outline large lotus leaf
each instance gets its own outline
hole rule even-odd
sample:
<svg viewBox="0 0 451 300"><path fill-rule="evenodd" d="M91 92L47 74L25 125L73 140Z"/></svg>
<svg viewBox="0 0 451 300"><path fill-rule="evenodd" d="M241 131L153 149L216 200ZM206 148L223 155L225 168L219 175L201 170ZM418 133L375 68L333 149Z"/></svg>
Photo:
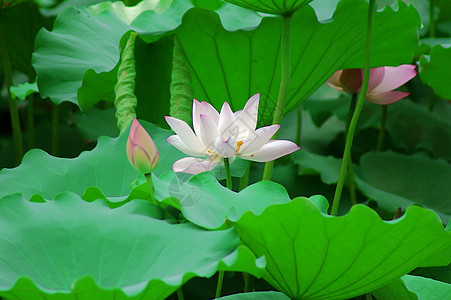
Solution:
<svg viewBox="0 0 451 300"><path fill-rule="evenodd" d="M365 195L376 201L383 209L394 211L399 207L405 209L409 206L418 203L428 208L435 209L446 222L451 212L448 204L445 200L451 192L448 182L442 179L450 176L451 168L449 164L441 160L434 160L429 158L399 154L391 152L368 153L361 157L360 166L356 165L353 166L355 180L358 189ZM323 182L327 184L333 184L337 182L341 163L341 159L312 153L302 149L292 156L299 169L299 174L319 174Z"/></svg>
<svg viewBox="0 0 451 300"><path fill-rule="evenodd" d="M283 15L292 13L297 10L306 5L313 0L287 0L289 1L283 0L261 0L257 1L249 0L224 0L226 1L245 8L255 10L261 12L272 14L278 14Z"/></svg>
<svg viewBox="0 0 451 300"><path fill-rule="evenodd" d="M143 201L136 201L115 209L110 209L103 200L87 203L74 193L61 193L53 200L42 203L30 202L18 194L8 195L0 200L1 228L0 248L2 252L2 259L0 263L0 295L8 299L117 299L164 299L190 278L197 276L210 277L218 270L230 270L245 271L258 276L263 263L262 259L256 260L250 250L243 246L239 246L239 238L233 229L218 231L205 231L191 224L170 224L162 220L154 219L155 211L152 205Z"/></svg>
<svg viewBox="0 0 451 300"><path fill-rule="evenodd" d="M191 67L195 99L208 100L218 109L226 99L234 110L241 109L250 96L256 93L261 93L260 110L260 124L269 123L272 119L280 81L279 50L282 18L265 18L255 30L242 30L230 32L224 29L218 17L214 12L197 9L192 9L184 15L182 25L176 33L185 51ZM338 4L333 20L319 24L313 9L309 5L293 13L291 33L292 37L291 50L291 85L287 102L286 111L291 110L304 100L333 74L338 69L363 67L364 45L368 4L362 0L343 0ZM400 8L395 12L390 6L381 12L376 12L373 42L373 53L371 61L373 66L394 65L410 62L418 43L419 16L415 9L400 2Z"/></svg>
<svg viewBox="0 0 451 300"><path fill-rule="evenodd" d="M451 215L451 208L447 200L451 192L451 186L446 179L451 177L451 165L445 161L439 160L433 160L429 158L399 154L391 152L377 153L368 153L361 157L360 163L361 167L358 173L359 177L367 183L382 191L408 199L414 202L419 203L440 212Z"/></svg>
<svg viewBox="0 0 451 300"><path fill-rule="evenodd" d="M226 300L288 300L289 298L285 295L283 293L271 291L266 291L264 292L254 292L235 294L219 298L217 299Z"/></svg>
<svg viewBox="0 0 451 300"><path fill-rule="evenodd" d="M41 30L36 38L35 51L33 55L33 64L38 76L38 84L42 96L49 97L56 103L68 101L78 104L83 108L89 108L94 101L86 91L80 95L80 99L77 100L77 91L83 84L90 85L85 80L95 80L108 83L99 90L99 86L92 86L90 90L94 91L98 97L104 97L95 100L113 100L111 92L116 80L116 73L113 69L119 61L120 55L119 47L121 38L127 31L132 30L151 36L156 34L160 36L169 30L173 30L178 24L184 11L192 6L183 1L176 1L175 5L163 14L159 15L145 7L141 13L145 15L146 22L136 17L130 25L122 20L124 14L116 15L114 9L103 11L94 17L86 7L76 8L69 8L60 14L55 21L53 31ZM90 70L91 74L85 75ZM98 9L93 11L98 13Z"/></svg>
<svg viewBox="0 0 451 300"><path fill-rule="evenodd" d="M451 299L451 284L419 276L407 275L401 277L408 289L416 293L419 300L436 300Z"/></svg>
<svg viewBox="0 0 451 300"><path fill-rule="evenodd" d="M125 196L129 194L131 184L139 173L131 167L126 156L125 150L128 131L124 131L122 135L116 138L101 137L96 148L91 151L82 153L79 157L72 159L56 158L39 149L33 149L24 156L22 163L19 167L12 169L1 169L0 174L0 196L10 193L19 192L23 193L27 198L35 194L40 194L47 198L51 198L63 191L70 191L82 196L86 188L93 186L101 189L105 195L114 197ZM172 163L184 155L164 140L171 135L171 131L162 129L146 122L141 122L151 135L159 150L160 159L155 174L160 174L172 169Z"/></svg>
<svg viewBox="0 0 451 300"><path fill-rule="evenodd" d="M250 212L246 213L238 220L232 220L243 243L253 250L256 255L266 255L267 265L263 278L292 299L344 299L359 295L381 287L419 266L435 266L446 265L451 262L451 233L444 231L441 221L434 212L415 206L410 207L404 216L394 221L384 221L371 209L362 205L355 205L347 215L340 217L332 217L321 213L309 199L297 198L288 203L269 207L259 216Z"/></svg>
<svg viewBox="0 0 451 300"><path fill-rule="evenodd" d="M420 62L420 66L419 70L422 81L433 88L434 92L439 96L445 99L451 100L451 87L446 82L445 78L449 78L451 75L451 48L445 48L440 45L436 45L431 49L429 57L421 56Z"/></svg>
<svg viewBox="0 0 451 300"><path fill-rule="evenodd" d="M189 179L185 174L180 174L168 172L159 177L153 176L153 180L156 191L155 197L164 203L174 206L182 211L184 217L194 224L210 229L214 229L222 227L229 218L238 218L247 211L252 211L256 213L260 213L265 209L271 205L289 202L290 199L284 187L276 183L269 181L261 181L249 186L238 193L230 190L218 183L214 176L209 173L202 173Z"/></svg>
<svg viewBox="0 0 451 300"><path fill-rule="evenodd" d="M38 85L43 96L48 96L56 103L67 101L77 104L83 109L87 109L101 100L113 101L114 95L113 89L116 82L117 65L120 57L120 45L124 43L123 37L126 32L132 30L138 32L140 37L148 43L153 42L168 34L178 26L185 11L194 6L187 0L175 0L165 12L159 14L154 11L160 12L168 7L168 1L162 1L164 5L156 6L154 2L134 7L124 7L122 3L101 3L91 8L69 8L61 13L57 18L52 32L41 30L37 36L33 60L33 64L38 75ZM231 30L257 26L262 18L251 11L228 4L221 7L218 11L224 23ZM170 69L158 65L148 68L148 73L136 80L147 84L149 79L158 78L167 73ZM165 101L164 97L152 89L148 89L148 95L152 101ZM169 82L159 82L159 83L169 89ZM138 67L141 62L137 61Z"/></svg>

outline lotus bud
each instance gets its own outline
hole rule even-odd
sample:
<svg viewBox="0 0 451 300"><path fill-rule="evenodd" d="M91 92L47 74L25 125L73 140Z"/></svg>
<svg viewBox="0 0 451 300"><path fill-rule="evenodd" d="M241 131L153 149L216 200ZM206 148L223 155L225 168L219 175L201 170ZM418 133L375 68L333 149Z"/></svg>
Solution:
<svg viewBox="0 0 451 300"><path fill-rule="evenodd" d="M149 174L156 168L158 164L159 158L158 150L154 142L143 126L139 122L136 118L134 118L131 126L127 143L126 150L128 159L131 164L135 169L141 173L145 174Z"/></svg>

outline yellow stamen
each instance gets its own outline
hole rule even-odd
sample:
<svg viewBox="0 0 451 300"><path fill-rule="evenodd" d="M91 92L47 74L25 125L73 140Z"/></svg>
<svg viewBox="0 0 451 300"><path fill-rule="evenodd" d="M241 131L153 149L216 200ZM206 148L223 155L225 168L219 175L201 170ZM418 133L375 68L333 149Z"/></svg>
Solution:
<svg viewBox="0 0 451 300"><path fill-rule="evenodd" d="M241 146L242 146L243 142L244 141L237 141L237 145L236 152L238 152L239 151Z"/></svg>

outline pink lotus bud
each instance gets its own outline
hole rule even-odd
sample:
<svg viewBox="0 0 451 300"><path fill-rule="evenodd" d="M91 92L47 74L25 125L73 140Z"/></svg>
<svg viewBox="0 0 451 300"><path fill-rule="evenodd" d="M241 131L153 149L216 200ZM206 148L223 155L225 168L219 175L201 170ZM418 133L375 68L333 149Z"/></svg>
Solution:
<svg viewBox="0 0 451 300"><path fill-rule="evenodd" d="M157 167L159 159L158 149L150 136L145 129L139 122L136 118L134 118L131 126L128 139L126 148L127 156L130 162L135 169L141 173L146 174L150 173Z"/></svg>
<svg viewBox="0 0 451 300"><path fill-rule="evenodd" d="M410 93L399 91L393 91L397 88L416 76L415 65L401 65L396 67L379 67L370 69L368 91L367 89L366 99L371 102L381 105L385 105L393 103L407 97ZM337 71L327 80L327 84L338 91L350 93L359 93L361 89L363 73L363 69L346 69Z"/></svg>

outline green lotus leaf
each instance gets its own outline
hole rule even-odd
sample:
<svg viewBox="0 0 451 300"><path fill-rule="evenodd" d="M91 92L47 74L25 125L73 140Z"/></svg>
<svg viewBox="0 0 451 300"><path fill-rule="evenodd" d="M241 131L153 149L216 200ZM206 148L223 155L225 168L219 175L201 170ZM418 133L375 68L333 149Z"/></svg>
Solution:
<svg viewBox="0 0 451 300"><path fill-rule="evenodd" d="M124 15L131 19L130 14L123 14L116 15L117 9L107 9L103 6L92 9L96 16L85 7L75 8L69 8L60 14L55 21L52 32L42 29L36 38L35 51L33 55L33 65L36 70L38 77L37 83L43 97L49 97L58 104L64 101L69 101L80 105L83 109L87 109L97 101L102 100L112 101L114 96L113 89L116 82L116 72L115 67L119 61L120 55L119 47L122 36L128 31L133 30L154 41L169 31L177 27L184 11L192 6L183 1L178 1L160 16L144 5L138 17L133 18L133 22L129 24L123 21ZM88 91L83 91L77 100L77 92L83 85L87 86ZM90 81L104 83L99 90L98 84L90 84ZM96 99L88 96L90 91L96 94ZM133 14L139 14L135 9ZM55 72L60 75L55 77Z"/></svg>
<svg viewBox="0 0 451 300"><path fill-rule="evenodd" d="M283 0L261 0L257 1L249 0L224 0L226 1L245 8L271 14L277 14L281 15L290 14L297 10L306 5L313 0L287 0L289 1Z"/></svg>
<svg viewBox="0 0 451 300"><path fill-rule="evenodd" d="M37 87L37 83L35 82L33 83L28 83L20 84L16 86L10 88L11 94L13 99L17 98L21 100L25 100L26 97L35 93L38 93L39 91Z"/></svg>
<svg viewBox="0 0 451 300"><path fill-rule="evenodd" d="M374 291L371 291L371 295L375 296L376 299L387 300L419 300L416 294L408 290L402 279L398 279L387 285L381 288ZM409 275L404 275L407 276Z"/></svg>
<svg viewBox="0 0 451 300"><path fill-rule="evenodd" d="M217 299L224 300L288 300L289 298L285 295L283 293L271 291L266 291L264 292L254 292L235 294L219 298Z"/></svg>
<svg viewBox="0 0 451 300"><path fill-rule="evenodd" d="M368 153L361 157L360 162L361 168L355 171L359 178L375 188L394 195L408 199L414 203L419 203L440 212L451 215L451 208L446 201L442 200L448 198L451 192L451 187L443 178L450 178L451 174L451 167L449 163L441 160L435 160L424 157L412 156L395 153L390 152ZM364 187L359 184L360 180L357 181L359 187L365 193Z"/></svg>
<svg viewBox="0 0 451 300"><path fill-rule="evenodd" d="M419 276L407 275L401 277L407 287L410 291L415 292L419 300L438 300L447 299L451 298L451 284Z"/></svg>
<svg viewBox="0 0 451 300"><path fill-rule="evenodd" d="M451 74L450 72L451 68L451 47L447 48L440 45L436 45L431 49L429 57L424 56L420 58L420 66L419 70L420 76L423 82L432 87L435 93L442 98L451 100L451 88L446 82L443 78L448 78Z"/></svg>
<svg viewBox="0 0 451 300"><path fill-rule="evenodd" d="M169 89L169 78L165 75L170 74L171 60L160 62L161 57L172 56L172 48L165 43L161 43L162 49L147 45L171 33L181 22L182 15L193 6L189 0L175 0L169 7L169 1L164 1L156 6L154 1L145 1L134 7L126 7L120 2L109 2L101 3L92 7L69 8L58 15L51 32L42 29L36 38L35 51L33 57L33 65L38 75L37 83L43 97L49 97L58 104L64 101L69 101L78 105L85 111L100 100L113 101L114 97L114 86L116 82L117 65L120 58L120 47L125 45L124 34L131 30L138 32L140 38L146 42L144 50L148 53L140 53L135 57L137 66L143 65L141 73L138 69L136 82L138 90L140 85L149 86L149 79L158 83L152 83L152 88L146 90L143 99L143 92L137 91L138 102L151 102L155 106L155 99L160 99L163 103L168 94L162 92ZM222 6L218 11L226 27L232 30L257 26L262 18L253 12L228 4ZM155 59L155 55L161 55Z"/></svg>
<svg viewBox="0 0 451 300"><path fill-rule="evenodd" d="M347 215L340 217L332 217L321 213L315 205L307 198L297 198L286 204L274 205L268 208L259 216L247 211L239 220L231 220L243 243L258 255L265 255L268 263L263 278L292 299L344 299L360 295L388 284L394 280L420 266L442 266L451 263L451 233L444 231L441 221L434 212L415 206L409 208L404 216L394 221L384 221L371 209L362 205L355 205Z"/></svg>
<svg viewBox="0 0 451 300"><path fill-rule="evenodd" d="M251 251L244 246L239 246L239 238L233 229L218 231L205 231L191 224L170 224L162 220L155 219L156 207L144 201L136 201L115 209L110 209L104 201L85 202L75 193L61 193L55 199L42 203L29 202L19 194L8 195L0 200L1 222L2 234L0 240L2 259L0 263L0 296L7 298L32 299L36 298L55 299L156 299L164 299L184 283L195 276L210 277L218 270L229 270L244 271L259 276L264 265L264 259L256 260Z"/></svg>
<svg viewBox="0 0 451 300"><path fill-rule="evenodd" d="M249 98L256 93L261 93L259 117L260 124L270 124L275 107L280 80L279 51L282 18L264 18L259 26L253 30L240 30L231 32L224 29L216 12L193 8L185 14L181 26L176 33L185 52L191 68L194 92L194 98L211 102L218 109L226 99L230 103L233 110L241 109ZM366 20L368 5L364 0L342 0L338 5L333 19L323 23L318 22L315 12L310 6L306 6L294 13L292 19L291 38L291 84L287 101L286 112L290 111L317 89L338 69L363 67L364 43L366 32ZM420 22L417 10L400 2L400 8L395 12L390 6L376 13L373 38L372 67L410 63L418 43L418 27Z"/></svg>
<svg viewBox="0 0 451 300"><path fill-rule="evenodd" d="M417 152L418 150L430 152L433 157L437 156L451 161L451 123L449 117L450 109L446 102L436 102L436 111L432 112L420 104L406 99L389 105L388 110L386 126L386 130L390 135L392 143L398 147L402 148L411 153ZM306 101L303 105L310 114L315 124L319 127L333 115L337 116L341 121L346 122L351 97L342 95L342 97L333 99L320 99L314 98ZM368 128L378 127L380 122L382 107L369 102L366 102L362 110L357 129L358 131ZM376 139L373 144L376 145ZM281 130L285 130L282 126Z"/></svg>
<svg viewBox="0 0 451 300"><path fill-rule="evenodd" d="M184 217L191 222L202 227L210 229L216 229L224 226L227 219L232 218L238 218L247 211L252 211L256 213L260 213L270 205L284 203L291 201L284 187L276 183L269 181L261 181L249 186L238 193L231 191L220 184L212 174L207 172L191 177L186 174L168 172L159 177L153 175L153 180L155 188L155 197L163 203L173 206L182 211ZM321 198L317 201L321 204Z"/></svg>
<svg viewBox="0 0 451 300"><path fill-rule="evenodd" d="M336 158L332 156L324 156L313 153L303 149L300 151L295 152L292 156L295 162L299 167L299 174L302 175L307 174L305 175L319 174L323 182L327 184L332 184L337 183L340 169L341 160Z"/></svg>
<svg viewBox="0 0 451 300"><path fill-rule="evenodd" d="M122 135L116 138L101 137L97 145L92 151L84 152L75 159L67 159L54 157L39 149L33 149L24 156L22 163L19 167L12 169L1 169L0 174L0 196L10 193L21 192L26 197L30 197L35 194L40 194L49 199L63 191L70 191L82 196L88 187L97 187L108 197L118 197L130 195L130 186L138 174L129 163L125 152L128 129ZM152 137L159 150L160 157L158 166L154 173L159 175L172 169L172 163L185 155L166 142L167 137L173 133L169 130L165 130L146 122L141 122Z"/></svg>

